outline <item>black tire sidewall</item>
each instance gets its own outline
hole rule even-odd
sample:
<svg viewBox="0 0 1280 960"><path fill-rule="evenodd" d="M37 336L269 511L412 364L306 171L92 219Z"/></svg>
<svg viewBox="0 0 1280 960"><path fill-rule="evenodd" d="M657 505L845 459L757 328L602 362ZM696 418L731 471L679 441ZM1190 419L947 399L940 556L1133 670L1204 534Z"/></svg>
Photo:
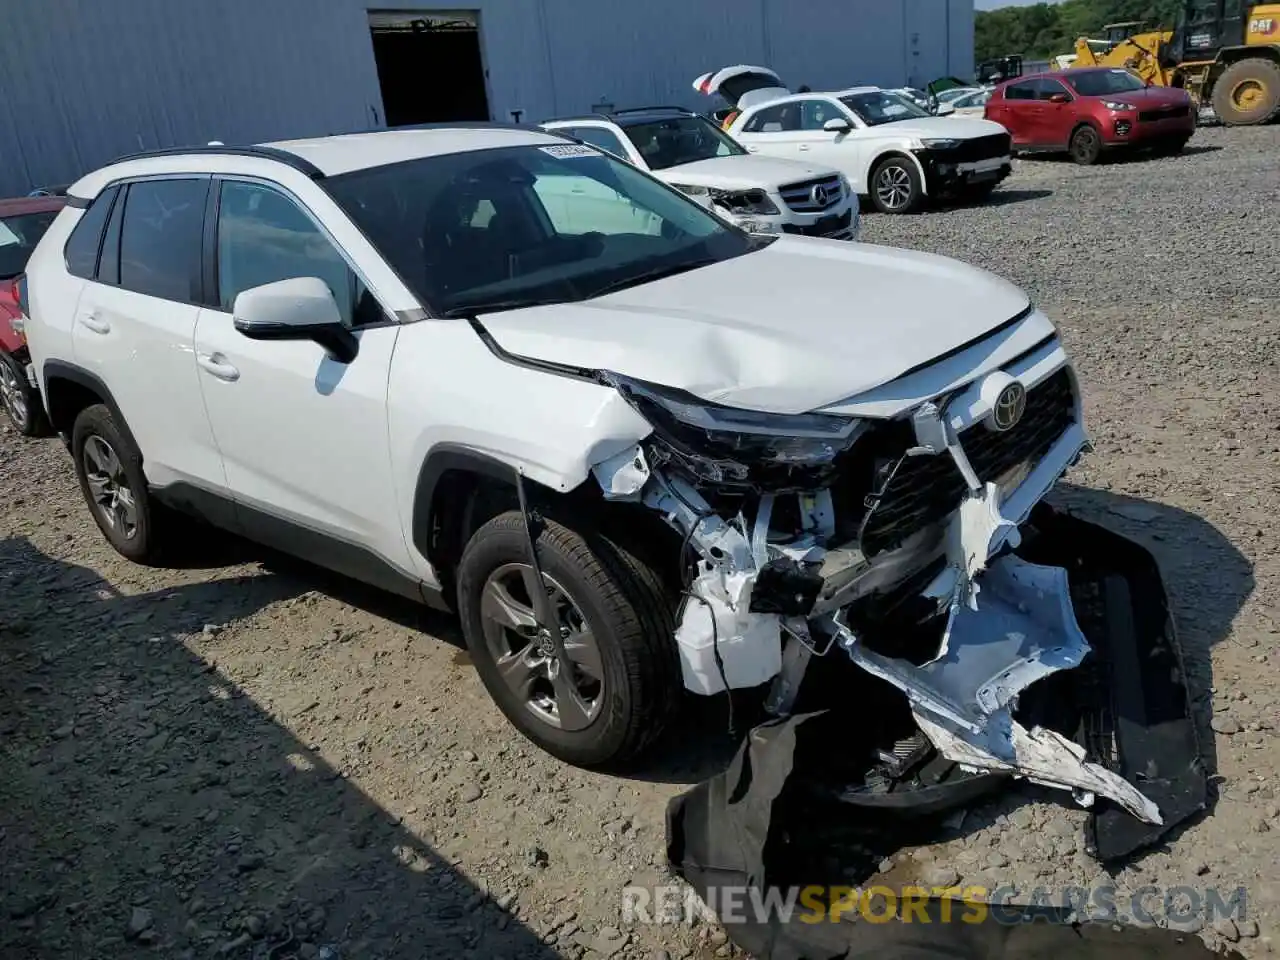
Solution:
<svg viewBox="0 0 1280 960"><path fill-rule="evenodd" d="M553 539L543 535L538 542L539 561L544 574L557 582L566 591L586 619L599 648L604 672L606 702L595 720L584 731L562 731L535 718L500 677L485 640L479 602L481 592L491 573L506 563L528 562L527 540L518 514L505 514L481 528L467 545L458 568L458 606L468 650L485 687L507 719L536 745L565 762L584 767L606 766L620 759L633 732L628 729L636 710L623 654L615 635L614 616L580 567Z"/></svg>
<svg viewBox="0 0 1280 960"><path fill-rule="evenodd" d="M1093 127L1086 125L1078 128L1073 132L1069 148L1069 153L1073 161L1080 165L1091 165L1097 162L1101 155L1102 149L1101 137ZM1086 137L1092 138L1093 148L1087 155L1081 156L1077 149L1077 143Z"/></svg>
<svg viewBox="0 0 1280 960"><path fill-rule="evenodd" d="M135 562L146 563L153 561L158 551L155 541L155 518L139 453L133 443L119 427L105 405L94 405L81 412L76 419L71 432L71 449L76 473L85 502L102 534L119 554ZM89 486L84 460L85 442L94 435L99 436L111 446L120 460L134 498L137 511L137 528L133 538L126 538L105 523L95 503Z"/></svg>
<svg viewBox="0 0 1280 960"><path fill-rule="evenodd" d="M0 350L0 363L4 363L16 378L28 409L25 423L19 423L13 419L7 407L4 408L4 417L22 435L28 437L37 437L45 434L42 402L39 392L31 387L26 378L26 372L21 363L9 353Z"/></svg>
<svg viewBox="0 0 1280 960"><path fill-rule="evenodd" d="M883 213L892 215L913 213L920 207L923 194L923 186L919 173L911 161L902 157L893 156L885 159L876 164L871 175L869 194L872 202L876 209ZM882 206L877 189L877 181L881 172L888 166L898 166L907 171L912 190L911 197L903 207L892 209Z"/></svg>

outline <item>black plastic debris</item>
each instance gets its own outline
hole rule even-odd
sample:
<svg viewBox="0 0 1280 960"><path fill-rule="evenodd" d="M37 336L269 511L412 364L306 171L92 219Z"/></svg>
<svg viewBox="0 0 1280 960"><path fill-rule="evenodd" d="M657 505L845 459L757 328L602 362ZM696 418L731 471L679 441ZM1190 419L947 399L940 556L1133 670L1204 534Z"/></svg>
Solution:
<svg viewBox="0 0 1280 960"><path fill-rule="evenodd" d="M669 865L708 904L724 903L723 890L760 890L757 902L768 902L766 891L802 888L843 889L862 884L874 875L880 861L903 846L928 840L930 829L926 821L861 811L856 817L814 789L804 772L845 729L843 718L828 711L769 722L752 730L727 771L670 802L667 819ZM732 941L758 960L881 960L1059 958L1070 960L1205 960L1217 956L1198 939L1167 930L1117 926L1110 922L1072 919L1065 911L1027 904L993 905L981 923L962 920L959 902L934 897L907 919L873 923L851 911L818 922L772 910L762 916L749 910L723 923Z"/></svg>

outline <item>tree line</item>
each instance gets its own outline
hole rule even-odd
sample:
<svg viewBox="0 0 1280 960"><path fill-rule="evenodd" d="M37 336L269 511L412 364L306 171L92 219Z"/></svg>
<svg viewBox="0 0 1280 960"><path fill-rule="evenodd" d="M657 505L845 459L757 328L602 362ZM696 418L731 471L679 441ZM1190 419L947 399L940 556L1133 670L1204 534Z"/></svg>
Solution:
<svg viewBox="0 0 1280 960"><path fill-rule="evenodd" d="M1157 27L1172 28L1185 0L1063 0L1057 4L1041 3L1019 7L1010 7L977 13L975 20L975 63L1016 53L1033 60L1041 60L1072 52L1079 37L1097 37L1103 24L1140 20Z"/></svg>

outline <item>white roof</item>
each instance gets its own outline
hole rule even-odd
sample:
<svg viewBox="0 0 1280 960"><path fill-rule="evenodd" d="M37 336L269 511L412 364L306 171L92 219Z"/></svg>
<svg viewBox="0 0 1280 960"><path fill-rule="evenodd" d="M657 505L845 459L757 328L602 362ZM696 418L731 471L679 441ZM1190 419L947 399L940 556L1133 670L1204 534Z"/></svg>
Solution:
<svg viewBox="0 0 1280 960"><path fill-rule="evenodd" d="M415 129L393 130L267 143L262 145L287 151L307 160L328 176L423 157L521 145L562 143L563 139L534 131L499 127L460 127L453 128Z"/></svg>
<svg viewBox="0 0 1280 960"><path fill-rule="evenodd" d="M461 126L448 128L392 130L261 144L288 151L309 162L327 176L423 157L521 145L564 143L561 137L535 130L496 126ZM286 178L291 174L277 160L258 156L201 152L197 146L189 153L177 151L125 160L88 173L70 187L68 193L91 200L110 182L126 177L165 174L241 174Z"/></svg>

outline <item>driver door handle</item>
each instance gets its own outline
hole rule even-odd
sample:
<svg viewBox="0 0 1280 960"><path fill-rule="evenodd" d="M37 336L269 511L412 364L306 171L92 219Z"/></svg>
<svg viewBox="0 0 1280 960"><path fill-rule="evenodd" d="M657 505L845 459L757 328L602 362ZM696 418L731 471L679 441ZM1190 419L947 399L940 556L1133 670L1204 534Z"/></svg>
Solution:
<svg viewBox="0 0 1280 960"><path fill-rule="evenodd" d="M212 354L197 354L197 362L200 367L216 378L228 382L235 382L240 376L239 370L234 366L226 361L225 357L219 353Z"/></svg>
<svg viewBox="0 0 1280 960"><path fill-rule="evenodd" d="M798 149L801 151L808 151L810 148L809 144L805 143L800 143Z"/></svg>

